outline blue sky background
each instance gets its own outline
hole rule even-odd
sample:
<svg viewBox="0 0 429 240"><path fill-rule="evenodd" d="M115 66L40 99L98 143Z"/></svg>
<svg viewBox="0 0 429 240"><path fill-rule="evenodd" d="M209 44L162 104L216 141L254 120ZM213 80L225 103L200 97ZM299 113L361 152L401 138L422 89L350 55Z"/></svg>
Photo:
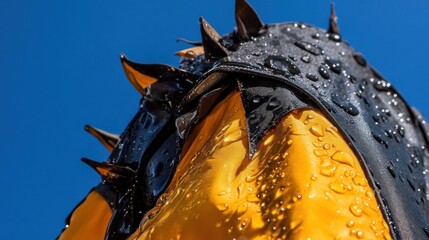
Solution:
<svg viewBox="0 0 429 240"><path fill-rule="evenodd" d="M121 133L138 109L139 95L127 81L119 61L119 55L122 51L132 60L147 63L165 63L178 66L178 59L173 53L189 46L183 43L176 43L176 38L183 37L192 40L200 40L198 18L203 15L222 35L234 29L234 4L232 0L201 1L189 0L163 1L59 0L0 0L0 131L2 135L0 142L0 232L3 239L54 239L63 227L64 219L75 206L100 179L94 171L79 161L83 156L100 161L105 161L109 154L94 138L83 131L83 126L87 123L114 133ZM341 33L346 41L364 54L367 60L398 88L411 105L416 106L429 116L428 94L429 84L428 70L429 2L420 0L410 2L386 0L345 1L336 2ZM297 1L275 0L249 0L265 23L300 21L327 28L330 0Z"/></svg>

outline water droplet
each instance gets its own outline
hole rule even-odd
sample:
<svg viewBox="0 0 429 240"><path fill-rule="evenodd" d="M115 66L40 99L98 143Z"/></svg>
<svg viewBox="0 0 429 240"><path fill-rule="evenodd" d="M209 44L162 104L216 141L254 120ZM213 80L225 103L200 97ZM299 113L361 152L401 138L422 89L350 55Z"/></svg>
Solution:
<svg viewBox="0 0 429 240"><path fill-rule="evenodd" d="M254 176L247 176L245 179L246 182L251 182L255 181L256 177Z"/></svg>
<svg viewBox="0 0 429 240"><path fill-rule="evenodd" d="M270 99L266 108L266 109L271 111L272 110L273 110L279 106L280 106L281 103L279 99L275 97L274 97Z"/></svg>
<svg viewBox="0 0 429 240"><path fill-rule="evenodd" d="M393 178L396 178L396 173L392 167L390 166L388 166L387 169Z"/></svg>
<svg viewBox="0 0 429 240"><path fill-rule="evenodd" d="M321 125L317 124L313 125L310 129L310 131L314 136L319 137L323 137L324 135L324 131Z"/></svg>
<svg viewBox="0 0 429 240"><path fill-rule="evenodd" d="M351 213L357 217L361 217L362 215L362 210L359 206L352 204L354 205L351 205L349 209Z"/></svg>
<svg viewBox="0 0 429 240"><path fill-rule="evenodd" d="M403 126L399 125L395 125L395 128L399 134L403 137L405 136L405 128Z"/></svg>
<svg viewBox="0 0 429 240"><path fill-rule="evenodd" d="M353 182L353 183L359 186L364 186L362 187L366 186L366 181L364 177L360 176L356 176L352 178Z"/></svg>
<svg viewBox="0 0 429 240"><path fill-rule="evenodd" d="M329 155L327 151L326 150L318 149L314 149L313 152L315 156L320 157L324 157Z"/></svg>
<svg viewBox="0 0 429 240"><path fill-rule="evenodd" d="M360 239L364 238L364 233L362 231L358 231L356 234L356 236Z"/></svg>
<svg viewBox="0 0 429 240"><path fill-rule="evenodd" d="M314 44L306 42L295 42L295 45L303 50L304 50L312 54L317 56L323 54L323 49L320 47Z"/></svg>
<svg viewBox="0 0 429 240"><path fill-rule="evenodd" d="M367 66L367 62L365 58L359 53L355 53L354 55L353 53L353 57L358 64L364 67Z"/></svg>
<svg viewBox="0 0 429 240"><path fill-rule="evenodd" d="M320 39L320 35L321 34L317 33L311 36L313 39L319 40Z"/></svg>
<svg viewBox="0 0 429 240"><path fill-rule="evenodd" d="M228 205L229 204L217 204L216 207L217 207L219 211L225 211L229 208Z"/></svg>
<svg viewBox="0 0 429 240"><path fill-rule="evenodd" d="M356 77L352 75L348 75L347 78L351 81L349 82L356 83L357 81Z"/></svg>
<svg viewBox="0 0 429 240"><path fill-rule="evenodd" d="M297 60L297 58L293 56L289 56L291 55L287 56L290 57L288 58L296 62Z"/></svg>
<svg viewBox="0 0 429 240"><path fill-rule="evenodd" d="M310 80L315 82L320 80L319 79L316 75L312 73L308 73L307 75L306 73L306 77Z"/></svg>
<svg viewBox="0 0 429 240"><path fill-rule="evenodd" d="M347 190L344 184L340 182L333 182L329 184L329 188L335 192L338 193L342 194L346 192Z"/></svg>
<svg viewBox="0 0 429 240"><path fill-rule="evenodd" d="M255 97L254 97L252 101L255 103L259 103L261 101L261 97L257 96Z"/></svg>
<svg viewBox="0 0 429 240"><path fill-rule="evenodd" d="M309 55L305 55L301 57L301 60L306 63L310 63L311 61L311 59Z"/></svg>
<svg viewBox="0 0 429 240"><path fill-rule="evenodd" d="M341 73L341 68L342 70L341 63L339 60L330 59L328 56L325 60L325 63L329 66L330 70L338 74Z"/></svg>
<svg viewBox="0 0 429 240"><path fill-rule="evenodd" d="M359 114L360 113L357 107L350 103L340 100L338 96L337 95L333 95L332 94L331 99L333 102L347 113L353 116L355 116Z"/></svg>
<svg viewBox="0 0 429 240"><path fill-rule="evenodd" d="M374 139L381 144L386 148L388 148L388 142L383 139L380 134L377 134L373 132L372 134Z"/></svg>
<svg viewBox="0 0 429 240"><path fill-rule="evenodd" d="M391 89L391 84L387 82L384 80L380 80L373 83L374 88L375 88L380 91L387 91Z"/></svg>
<svg viewBox="0 0 429 240"><path fill-rule="evenodd" d="M317 174L312 174L311 179L312 181L316 181L317 179Z"/></svg>
<svg viewBox="0 0 429 240"><path fill-rule="evenodd" d="M341 151L337 151L331 156L331 160L332 159L340 163L342 163L353 167L353 160L351 156L348 152L343 151L339 150Z"/></svg>
<svg viewBox="0 0 429 240"><path fill-rule="evenodd" d="M345 225L348 225L346 226L350 228L354 226L354 222L355 221L351 220Z"/></svg>
<svg viewBox="0 0 429 240"><path fill-rule="evenodd" d="M332 164L333 165L329 165L323 166L320 168L320 173L325 176L331 177L334 176L336 170L336 166Z"/></svg>
<svg viewBox="0 0 429 240"><path fill-rule="evenodd" d="M329 74L324 66L320 66L318 69L318 71L321 77L325 78L323 79L328 79L330 78Z"/></svg>
<svg viewBox="0 0 429 240"><path fill-rule="evenodd" d="M270 68L281 72L282 73L288 71L292 74L295 75L300 73L301 72L299 69L290 59L279 56L270 56L265 59L264 64L265 66Z"/></svg>
<svg viewBox="0 0 429 240"><path fill-rule="evenodd" d="M262 115L256 113L252 113L249 117L249 123L253 125L259 125L259 124L263 119L262 120Z"/></svg>
<svg viewBox="0 0 429 240"><path fill-rule="evenodd" d="M336 34L329 34L329 37L328 38L333 41L336 42L341 42L342 39L341 39L340 35Z"/></svg>

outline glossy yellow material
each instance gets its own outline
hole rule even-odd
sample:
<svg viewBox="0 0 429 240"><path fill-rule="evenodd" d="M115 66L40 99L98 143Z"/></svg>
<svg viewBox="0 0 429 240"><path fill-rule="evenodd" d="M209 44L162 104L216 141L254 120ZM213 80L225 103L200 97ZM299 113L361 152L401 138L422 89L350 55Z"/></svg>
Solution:
<svg viewBox="0 0 429 240"><path fill-rule="evenodd" d="M272 129L265 135L251 162L248 158L248 141L243 107L238 93L234 92L221 102L192 132L183 152L183 156L172 182L166 192L159 200L156 207L145 216L139 229L129 238L133 240L155 239L391 239L388 227L378 207L373 191L369 186L359 162L353 152L334 126L316 110L300 110L287 115Z"/></svg>
<svg viewBox="0 0 429 240"><path fill-rule="evenodd" d="M91 191L88 195L84 202L77 207L72 214L70 221L70 224L57 239L62 240L88 239L95 240L103 240L109 223L112 216L112 211L110 207L103 197L96 191Z"/></svg>
<svg viewBox="0 0 429 240"><path fill-rule="evenodd" d="M125 61L122 61L122 64L127 77L132 84L140 93L144 93L145 92L145 88L154 83L158 80L157 79L147 75L145 75L137 71L132 67Z"/></svg>
<svg viewBox="0 0 429 240"><path fill-rule="evenodd" d="M194 47L182 50L178 52L176 52L176 55L181 56L179 57L191 58L204 54L204 48L201 46L198 46Z"/></svg>

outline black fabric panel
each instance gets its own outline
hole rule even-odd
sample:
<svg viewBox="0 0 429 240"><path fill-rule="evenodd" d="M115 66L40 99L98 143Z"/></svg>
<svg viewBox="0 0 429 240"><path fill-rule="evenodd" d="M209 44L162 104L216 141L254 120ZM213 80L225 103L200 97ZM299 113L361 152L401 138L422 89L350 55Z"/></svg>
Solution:
<svg viewBox="0 0 429 240"><path fill-rule="evenodd" d="M281 118L292 110L302 108L316 108L311 99L303 97L301 93L277 81L266 79L255 79L251 77L239 76L238 81L241 95L246 114L246 121L249 134L249 142L250 146L249 154L249 158L251 158L260 142L267 130L276 124Z"/></svg>

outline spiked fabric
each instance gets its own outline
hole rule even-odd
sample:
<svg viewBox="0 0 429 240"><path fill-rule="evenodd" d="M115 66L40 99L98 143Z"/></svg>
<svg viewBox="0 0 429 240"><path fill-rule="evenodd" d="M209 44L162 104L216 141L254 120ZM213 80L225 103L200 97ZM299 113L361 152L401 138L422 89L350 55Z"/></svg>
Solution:
<svg viewBox="0 0 429 240"><path fill-rule="evenodd" d="M310 179L301 179L296 173L308 173L316 166L317 175L326 177L326 193L314 194L323 188L322 180L314 191L295 199L287 192L278 194L257 184L247 188L256 188L261 194L245 203L246 209L241 216L264 219L232 226L230 237L260 237L265 236L282 238L295 237L325 236L350 238L423 239L429 238L428 150L429 128L421 114L415 109L409 106L394 87L368 64L364 57L341 39L333 4L327 31L303 23L264 24L250 5L244 0L236 0L235 17L238 29L228 35L220 36L209 23L200 17L202 42L177 53L181 57L180 68L158 64L139 64L128 60L122 53L121 61L129 81L142 95L139 111L120 137L88 126L85 128L112 152L107 161L100 163L86 159L82 159L100 174L103 180L70 215L60 239L71 239L75 236L84 236L84 229L72 219L83 219L81 209L104 199L110 208L103 213L90 213L110 220L105 229L104 239L123 239L133 234L131 239L141 239L173 236L160 234L178 231L189 237L202 238L194 228L195 236L186 221L176 220L169 225L162 225L172 216L185 209L186 204L195 205L202 201L188 202L175 195L182 188L187 193L193 182L207 184L206 189L200 189L202 199L228 177L218 181L210 175L211 169L217 169L212 163L219 155L228 164L240 166L235 173L250 171L253 162L262 163L254 170L270 177L272 173L283 174L269 165L272 158L281 164L291 160L289 174L284 177L296 180L289 182L291 188L310 190ZM281 208L267 194L296 202L304 197L300 210L318 209L294 222L295 216L292 209L278 222L291 221L284 225L274 225L268 215ZM301 141L301 151L286 147L290 142L285 140L288 135L307 135L314 137L306 143ZM334 225L335 232L326 232L322 222L310 221L324 214ZM314 207L312 200L322 196L320 202L331 200L339 205L336 210L327 206ZM242 143L228 154L222 153L222 142ZM228 212L218 205L221 193L210 199L209 203L217 206L217 211ZM226 226L230 219L217 212L212 216L219 216L221 226ZM242 186L251 180L243 178L241 182L226 182L226 186ZM337 142L326 144L326 134L335 136ZM184 215L192 213L200 216L209 205L204 205L200 212L184 211ZM216 222L208 231L230 232L225 228L215 228ZM345 216L355 219L343 224L336 221ZM307 169L295 162L306 158ZM187 170L196 181L186 182ZM199 151L192 152L193 145L203 144ZM334 215L341 211L343 202L346 210L336 219ZM263 155L271 149L276 147L275 155ZM285 139L272 133L283 130ZM234 129L241 134L229 135L228 129ZM320 122L305 128L316 117ZM225 174L220 169L214 176ZM241 211L241 206L236 206L235 213ZM293 151L299 159L289 156ZM193 174L194 169L206 169ZM334 151L337 146L342 146L342 150ZM249 206L259 207L255 212ZM307 152L302 149L314 149Z"/></svg>

